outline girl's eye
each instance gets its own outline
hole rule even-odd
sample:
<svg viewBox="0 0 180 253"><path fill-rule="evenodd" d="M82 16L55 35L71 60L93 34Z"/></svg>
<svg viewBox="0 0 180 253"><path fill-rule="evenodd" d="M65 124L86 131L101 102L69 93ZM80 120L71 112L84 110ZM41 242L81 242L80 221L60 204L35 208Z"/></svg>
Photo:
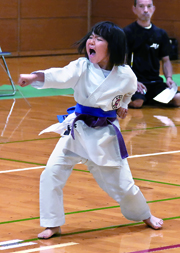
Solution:
<svg viewBox="0 0 180 253"><path fill-rule="evenodd" d="M99 41L103 41L103 39L99 37L96 39Z"/></svg>

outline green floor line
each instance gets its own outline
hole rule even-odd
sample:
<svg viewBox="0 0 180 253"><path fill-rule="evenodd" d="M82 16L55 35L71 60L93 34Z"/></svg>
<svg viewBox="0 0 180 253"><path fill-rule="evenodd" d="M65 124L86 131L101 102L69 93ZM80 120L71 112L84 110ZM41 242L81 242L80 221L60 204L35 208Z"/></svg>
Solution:
<svg viewBox="0 0 180 253"><path fill-rule="evenodd" d="M8 144L21 143L35 141L41 141L54 139L58 139L61 137L59 136L55 137L41 138L34 139L24 140L12 141L4 142L0 142L0 145Z"/></svg>
<svg viewBox="0 0 180 253"><path fill-rule="evenodd" d="M158 181L145 179L137 178L135 178L133 177L134 180L144 181L149 182L163 184L167 185L176 186L180 187L180 185L178 184L169 183L165 182ZM89 173L91 172L87 170L76 169L73 169L75 171L77 171Z"/></svg>
<svg viewBox="0 0 180 253"><path fill-rule="evenodd" d="M32 139L26 140L10 141L4 142L0 142L0 145L9 144L18 143L22 143L34 141L41 141L54 139L58 139L61 137L59 136L55 137L51 137L43 138ZM157 127L153 127L144 129L145 128L133 129L121 130L121 132L131 132L135 131L148 130L161 129L166 128L170 128L171 126L161 126ZM179 127L180 125L175 125L175 126L172 127L175 127Z"/></svg>
<svg viewBox="0 0 180 253"><path fill-rule="evenodd" d="M144 222L138 222L134 223L129 223L127 224L117 225L105 227L94 229L80 231L74 232L69 233L61 234L61 236L66 236L78 234L93 232L101 231L106 230L118 228L123 227L133 226L137 225L144 224Z"/></svg>
<svg viewBox="0 0 180 253"><path fill-rule="evenodd" d="M135 178L132 179L136 180L143 181L154 183L163 184L167 185L176 186L180 187L180 185L178 184L169 183L165 182L158 181L145 179Z"/></svg>
<svg viewBox="0 0 180 253"><path fill-rule="evenodd" d="M33 165L42 166L46 166L46 164L31 162L19 160L6 158L1 158L0 156L0 160L7 161L22 163ZM158 181L145 179L137 178L132 178L135 180L150 182L155 183L168 185L180 187L180 185L178 184L169 183L165 182ZM91 172L87 170L75 169L75 168L72 170L76 171L89 173Z"/></svg>
<svg viewBox="0 0 180 253"><path fill-rule="evenodd" d="M22 163L28 164L41 166L45 166L46 164L37 163L25 161L13 159L5 158L1 158L0 156L0 160L7 161L17 162Z"/></svg>
<svg viewBox="0 0 180 253"><path fill-rule="evenodd" d="M106 230L118 228L124 227L135 226L143 224L144 226L144 222L136 222L134 223L129 223L125 224L117 225L112 226L104 227L93 229L86 230L73 232L69 233L64 233L63 235L63 233L59 236L53 236L56 237L65 236L81 234L85 233L96 232ZM28 239L21 242L20 243L30 242L32 241L41 240L38 238L31 238L33 239ZM163 218L164 221L167 220L165 221L169 220L180 219L180 216L176 216L178 217Z"/></svg>
<svg viewBox="0 0 180 253"><path fill-rule="evenodd" d="M70 212L65 213L65 215L68 215L77 214L90 212L97 211L105 210L109 209L120 208L120 206L119 205L115 205L117 206L104 207L92 209L82 210L78 211ZM5 224L20 222L28 221L33 220L39 219L41 217L31 217L33 218L28 218L16 220L8 221L0 222L0 225ZM173 198L163 199L157 200L147 201L148 205L150 203L161 202L170 201L180 199L180 197L177 197Z"/></svg>
<svg viewBox="0 0 180 253"><path fill-rule="evenodd" d="M151 203L161 202L175 200L180 199L180 197L173 197L175 198L170 198L157 200L147 201L148 204Z"/></svg>
<svg viewBox="0 0 180 253"><path fill-rule="evenodd" d="M19 222L30 221L39 219L41 217L31 217L33 218L28 218L15 220L9 221L0 222L0 225L7 224L15 223Z"/></svg>
<svg viewBox="0 0 180 253"><path fill-rule="evenodd" d="M134 226L144 224L144 222L137 222L133 223L129 223L120 225L117 225L105 227L94 229L87 230L74 232L70 233L66 233L61 235L61 236L65 236L78 234L92 232L100 231L105 230L113 229L123 227ZM176 216L178 217L163 218L163 220L167 220L180 219L180 216Z"/></svg>
<svg viewBox="0 0 180 253"><path fill-rule="evenodd" d="M82 172L90 173L90 171L88 170L76 169L75 168L72 170Z"/></svg>
<svg viewBox="0 0 180 253"><path fill-rule="evenodd" d="M131 132L135 131L150 130L159 129L170 128L179 127L180 125L176 125L172 126L164 126L150 127L145 128L131 129L123 130L120 132Z"/></svg>

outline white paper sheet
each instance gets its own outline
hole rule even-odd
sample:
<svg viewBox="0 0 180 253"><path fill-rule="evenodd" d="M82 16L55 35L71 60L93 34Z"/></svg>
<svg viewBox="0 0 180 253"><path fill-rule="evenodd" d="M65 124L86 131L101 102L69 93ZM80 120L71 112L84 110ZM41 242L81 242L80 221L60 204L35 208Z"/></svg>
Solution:
<svg viewBox="0 0 180 253"><path fill-rule="evenodd" d="M176 84L174 82L171 89L169 88L167 88L164 90L159 94L157 96L153 98L154 100L162 103L166 103L166 104L170 102L173 98L177 91L177 87L178 88Z"/></svg>

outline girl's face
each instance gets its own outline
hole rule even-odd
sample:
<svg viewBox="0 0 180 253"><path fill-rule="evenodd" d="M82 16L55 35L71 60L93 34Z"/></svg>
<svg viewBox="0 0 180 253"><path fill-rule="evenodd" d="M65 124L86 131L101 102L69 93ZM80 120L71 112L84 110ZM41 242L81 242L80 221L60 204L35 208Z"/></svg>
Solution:
<svg viewBox="0 0 180 253"><path fill-rule="evenodd" d="M92 33L86 42L86 51L89 59L92 63L97 64L102 68L105 69L110 70L112 69L111 65L109 61L108 43L108 42L100 36L93 33Z"/></svg>

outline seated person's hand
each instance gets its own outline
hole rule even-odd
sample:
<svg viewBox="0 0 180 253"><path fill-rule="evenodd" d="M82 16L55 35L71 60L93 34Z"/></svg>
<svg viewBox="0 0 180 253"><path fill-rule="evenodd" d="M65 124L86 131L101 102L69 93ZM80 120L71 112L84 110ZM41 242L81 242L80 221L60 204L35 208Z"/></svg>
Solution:
<svg viewBox="0 0 180 253"><path fill-rule="evenodd" d="M171 89L174 82L171 77L168 77L166 81L167 86Z"/></svg>
<svg viewBox="0 0 180 253"><path fill-rule="evenodd" d="M142 94L146 94L147 90L146 86L142 83L141 82L137 82L137 92L140 92Z"/></svg>

